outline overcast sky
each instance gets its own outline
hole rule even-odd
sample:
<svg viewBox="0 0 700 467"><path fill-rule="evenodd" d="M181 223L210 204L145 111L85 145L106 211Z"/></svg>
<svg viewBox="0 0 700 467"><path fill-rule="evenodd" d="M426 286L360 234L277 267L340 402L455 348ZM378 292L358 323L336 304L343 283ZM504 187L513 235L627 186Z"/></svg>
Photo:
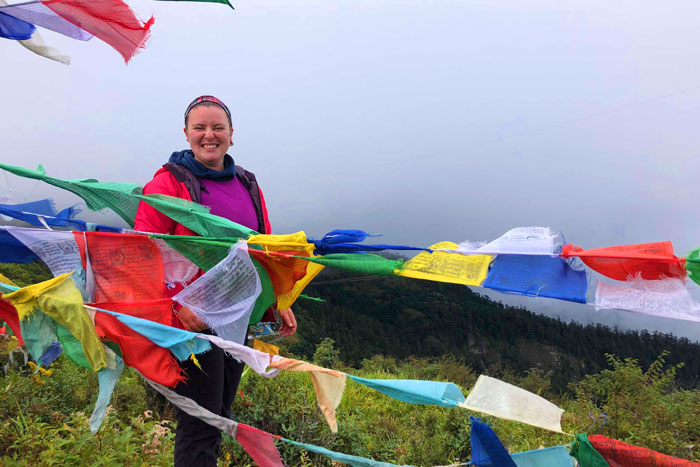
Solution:
<svg viewBox="0 0 700 467"><path fill-rule="evenodd" d="M234 0L236 11L217 4L127 0L142 18L156 15L152 38L145 50L126 67L118 53L97 39L83 43L41 30L45 40L73 57L70 67L48 61L7 40L0 41L3 64L0 161L32 168L41 162L51 176L146 183L174 150L185 149L182 114L191 99L206 92L222 98L232 110L235 126L233 156L237 163L256 173L268 201L273 228L278 233L304 230L315 237L335 228L357 228L384 235L382 242L426 246L439 241L490 240L517 226L543 225L562 232L567 240L587 248L671 239L679 256L700 245L697 191L700 108L699 1L666 2L619 0L456 0L452 1L374 0ZM654 328L699 338L700 326L669 322L540 299L521 302L535 310L620 326ZM18 202L52 195L61 207L69 202L57 189L0 175L0 194ZM700 290L689 284L696 299Z"/></svg>

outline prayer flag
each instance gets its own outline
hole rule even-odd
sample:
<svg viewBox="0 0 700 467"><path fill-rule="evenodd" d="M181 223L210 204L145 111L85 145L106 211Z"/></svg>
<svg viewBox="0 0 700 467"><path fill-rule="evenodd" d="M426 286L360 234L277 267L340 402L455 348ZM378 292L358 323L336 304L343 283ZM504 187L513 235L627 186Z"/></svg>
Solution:
<svg viewBox="0 0 700 467"><path fill-rule="evenodd" d="M274 439L271 434L244 424L239 423L236 432L236 439L259 467L284 467L279 452L274 443Z"/></svg>
<svg viewBox="0 0 700 467"><path fill-rule="evenodd" d="M599 281L595 296L595 309L616 309L654 316L700 322L700 308L693 298L681 279L669 278L658 280L649 281L637 278L622 284L610 284Z"/></svg>
<svg viewBox="0 0 700 467"><path fill-rule="evenodd" d="M586 303L587 279L585 270L573 270L567 261L559 257L528 255L517 255L505 254L497 256L489 273L483 284L483 287L509 293L552 298L582 303Z"/></svg>
<svg viewBox="0 0 700 467"><path fill-rule="evenodd" d="M119 0L43 0L42 3L66 20L97 37L111 46L121 54L126 63L143 47L150 36L150 29L154 21L153 16L145 23L138 18L127 4Z"/></svg>
<svg viewBox="0 0 700 467"><path fill-rule="evenodd" d="M570 455L578 461L580 467L611 467L599 452L593 447L586 434L576 434L574 443L572 445Z"/></svg>
<svg viewBox="0 0 700 467"><path fill-rule="evenodd" d="M104 368L98 372L99 394L94 409L89 421L89 425L92 433L95 434L99 429L106 414L106 410L109 404L113 390L124 368L124 362L118 355L116 358L116 364L114 369Z"/></svg>
<svg viewBox="0 0 700 467"><path fill-rule="evenodd" d="M186 330L167 326L151 320L103 309L86 306L86 307L115 317L127 326L132 330L145 337L156 345L170 350L180 361L184 361L193 354L198 354L206 351L211 348L209 342L198 339L200 335Z"/></svg>
<svg viewBox="0 0 700 467"><path fill-rule="evenodd" d="M392 276L403 264L403 260L390 260L377 255L367 254L356 254L338 253L319 257L301 258L321 265L335 267L363 274L386 276Z"/></svg>
<svg viewBox="0 0 700 467"><path fill-rule="evenodd" d="M279 369L269 369L271 361L270 354L253 349L244 345L222 339L216 336L205 334L197 334L197 338L210 342L220 348L233 357L244 363L255 372L262 376L270 378L279 375Z"/></svg>
<svg viewBox="0 0 700 467"><path fill-rule="evenodd" d="M457 244L450 242L441 242L430 247L433 252L422 252L404 264L397 274L406 277L475 286L480 286L486 277L492 256L486 255L473 255L467 256L454 253L450 253L434 250L446 249L453 250L457 248Z"/></svg>
<svg viewBox="0 0 700 467"><path fill-rule="evenodd" d="M552 403L537 395L515 386L485 375L480 375L474 387L463 404L459 405L465 408L508 420L517 421L563 434L561 427L561 415L564 411Z"/></svg>
<svg viewBox="0 0 700 467"><path fill-rule="evenodd" d="M13 286L17 287L17 286L13 281L2 274L0 272L0 282L2 282L4 284Z"/></svg>
<svg viewBox="0 0 700 467"><path fill-rule="evenodd" d="M0 318L4 323L8 325L17 339L20 346L24 346L25 345L24 341L22 337L19 319L17 311L13 305L9 302L0 298Z"/></svg>
<svg viewBox="0 0 700 467"><path fill-rule="evenodd" d="M511 456L517 467L575 467L574 458L569 454L569 450L567 446L556 446L517 453L512 453Z"/></svg>
<svg viewBox="0 0 700 467"><path fill-rule="evenodd" d="M42 312L68 331L62 340L73 338L79 342L89 365L93 370L97 371L106 366L106 356L102 345L98 338L92 321L84 308L82 296L67 273L47 281L21 288L11 293L2 295L4 299L10 301L14 306L21 322L31 315L37 306ZM67 342L63 345L67 353L71 343ZM46 351L44 347L37 355L41 355ZM56 339L51 339L50 344Z"/></svg>
<svg viewBox="0 0 700 467"><path fill-rule="evenodd" d="M269 343L263 341L258 339L253 339L253 348L256 350L267 353L273 355L279 355L279 347Z"/></svg>
<svg viewBox="0 0 700 467"><path fill-rule="evenodd" d="M75 271L82 272L83 268L80 257L80 250L76 242L74 233L69 231L62 231L15 227L8 226L4 228L15 238L34 253L36 257L40 258L47 266L55 276Z"/></svg>
<svg viewBox="0 0 700 467"><path fill-rule="evenodd" d="M577 256L592 269L605 276L617 280L624 281L631 277L636 277L640 273L642 279L651 280L657 280L666 277L684 278L686 274L683 258L679 258L674 255L673 247L671 241L629 245L617 246L585 250L580 247L570 244L565 245L562 249L561 256L566 258Z"/></svg>
<svg viewBox="0 0 700 467"><path fill-rule="evenodd" d="M610 466L643 466L666 467L700 467L700 463L674 457L667 455L645 448L636 446L612 439L602 435L594 435L588 437L588 439L597 452L605 459Z"/></svg>
<svg viewBox="0 0 700 467"><path fill-rule="evenodd" d="M319 407L324 415L333 433L337 432L337 424L335 411L342 399L346 381L346 374L335 370L328 369L302 361L281 357L276 355L272 357L270 366L289 371L296 371L309 372L317 397Z"/></svg>
<svg viewBox="0 0 700 467"><path fill-rule="evenodd" d="M521 227L510 230L500 237L488 243L472 242L468 241L460 243L455 251L465 254L482 254L499 255L503 254L522 255L553 255L557 247L556 240L559 236L558 234L553 232L547 227Z"/></svg>
<svg viewBox="0 0 700 467"><path fill-rule="evenodd" d="M357 244L367 238L375 236L360 230L344 230L335 230L326 234L321 240L311 240L315 248L315 255L324 255L338 253L354 253L370 251L395 250L412 251L410 250L429 251L423 248L395 245L375 245Z"/></svg>
<svg viewBox="0 0 700 467"><path fill-rule="evenodd" d="M35 54L66 65L70 65L70 56L64 54L56 48L49 46L45 44L43 38L38 31L35 31L30 39L22 40L18 40L19 44Z"/></svg>
<svg viewBox="0 0 700 467"><path fill-rule="evenodd" d="M232 8L230 9L235 9L231 3L227 0L159 0L162 1L188 1L203 2L214 3L218 3L230 6Z"/></svg>
<svg viewBox="0 0 700 467"><path fill-rule="evenodd" d="M9 232L6 227L0 226L0 263L17 263L26 264L38 259L37 255Z"/></svg>
<svg viewBox="0 0 700 467"><path fill-rule="evenodd" d="M243 342L246 334L250 316L256 301L262 290L260 279L248 253L246 242L240 242L231 249L229 254L222 262L211 269L177 294L173 299L191 310L219 336L237 343Z"/></svg>
<svg viewBox="0 0 700 467"><path fill-rule="evenodd" d="M348 375L352 380L371 388L391 397L404 402L415 404L432 404L447 407L456 407L463 403L465 399L460 389L455 384L447 382L438 382L415 380L385 379L369 379Z"/></svg>
<svg viewBox="0 0 700 467"><path fill-rule="evenodd" d="M185 379L179 366L168 349L157 345L122 322L115 316L100 310L96 310L95 319L95 329L101 338L110 340L118 345L125 364L136 369L146 377L161 384L172 387Z"/></svg>
<svg viewBox="0 0 700 467"><path fill-rule="evenodd" d="M30 38L36 29L34 25L4 13L0 11L0 37L15 40L25 40Z"/></svg>
<svg viewBox="0 0 700 467"><path fill-rule="evenodd" d="M481 422L479 418L470 416L471 432L471 463L476 466L481 467L516 467L515 463L499 439L488 424Z"/></svg>
<svg viewBox="0 0 700 467"><path fill-rule="evenodd" d="M692 280L700 285L700 247L690 252L686 258L686 266L688 274L691 280Z"/></svg>
<svg viewBox="0 0 700 467"><path fill-rule="evenodd" d="M54 31L74 39L86 41L94 37L90 33L73 24L54 12L45 5L39 1L27 3L23 2L19 5L12 5L6 6L5 0L0 0L0 5L3 5L2 12L41 27Z"/></svg>
<svg viewBox="0 0 700 467"><path fill-rule="evenodd" d="M50 365L63 353L63 349L60 342L56 341L51 344L47 350L43 353L39 359L41 364L46 367Z"/></svg>
<svg viewBox="0 0 700 467"><path fill-rule="evenodd" d="M377 461L370 459L338 452L334 451L318 446L310 444L302 443L284 438L280 440L309 451L314 452L325 456L336 461L356 467L396 467L397 464ZM401 465L401 467L410 467Z"/></svg>
<svg viewBox="0 0 700 467"><path fill-rule="evenodd" d="M152 300L165 298L165 274L160 249L151 239L144 235L91 232L74 232L76 245L80 248L81 261L88 274L88 289L94 290L94 300L98 302L111 301L129 301Z"/></svg>

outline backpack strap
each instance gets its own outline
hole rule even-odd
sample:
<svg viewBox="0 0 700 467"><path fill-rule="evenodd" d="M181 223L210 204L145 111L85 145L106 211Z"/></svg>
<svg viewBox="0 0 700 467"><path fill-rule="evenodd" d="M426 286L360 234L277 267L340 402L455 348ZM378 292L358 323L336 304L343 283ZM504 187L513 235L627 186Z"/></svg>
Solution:
<svg viewBox="0 0 700 467"><path fill-rule="evenodd" d="M254 174L237 165L236 168L236 176L241 182L250 194L256 213L258 225L257 231L261 233L265 233L265 225L259 186Z"/></svg>
<svg viewBox="0 0 700 467"><path fill-rule="evenodd" d="M184 184L188 191L193 202L201 204L201 197L202 181L188 169L180 165L170 162L163 165L163 167L169 171L177 181Z"/></svg>

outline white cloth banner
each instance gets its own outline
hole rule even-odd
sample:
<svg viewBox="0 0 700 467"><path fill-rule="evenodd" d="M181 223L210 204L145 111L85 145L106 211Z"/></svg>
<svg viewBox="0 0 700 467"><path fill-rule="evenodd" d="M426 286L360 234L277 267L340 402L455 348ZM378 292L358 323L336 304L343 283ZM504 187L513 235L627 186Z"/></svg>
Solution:
<svg viewBox="0 0 700 467"><path fill-rule="evenodd" d="M531 255L553 255L558 245L556 241L559 235L547 227L519 227L509 231L500 237L488 243L482 242L473 242L467 241L460 243L456 250L448 250L451 251L469 255L474 254L487 254L491 255L506 254Z"/></svg>
<svg viewBox="0 0 700 467"><path fill-rule="evenodd" d="M2 228L10 232L13 236L36 254L49 268L54 276L75 271L79 272L83 271L79 248L74 238L73 232L69 231L47 230L43 229L14 227L8 226Z"/></svg>
<svg viewBox="0 0 700 467"><path fill-rule="evenodd" d="M227 340L239 343L244 342L247 332L249 319L256 300L262 291L260 279L248 253L246 242L239 242L231 248L227 257L172 298L182 305L190 309L220 337Z"/></svg>
<svg viewBox="0 0 700 467"><path fill-rule="evenodd" d="M491 415L496 417L520 422L560 433L564 433L561 428L561 415L565 411L554 404L539 396L513 385L485 375L480 375L474 387L465 401L459 405L467 409Z"/></svg>
<svg viewBox="0 0 700 467"><path fill-rule="evenodd" d="M610 284L599 281L595 296L595 309L618 309L648 315L676 319L700 322L700 309L686 288L681 279L671 278L660 280L645 280L639 278L620 284Z"/></svg>
<svg viewBox="0 0 700 467"><path fill-rule="evenodd" d="M70 56L64 54L55 48L45 44L41 35L36 30L29 39L18 41L22 46L34 53L54 61L56 61L65 65L69 65L71 60Z"/></svg>
<svg viewBox="0 0 700 467"><path fill-rule="evenodd" d="M254 371L260 375L269 378L277 376L280 370L272 368L268 371L271 360L270 354L259 351L244 345L222 339L216 336L202 334L198 334L198 338L206 340L219 347L238 360L243 362Z"/></svg>

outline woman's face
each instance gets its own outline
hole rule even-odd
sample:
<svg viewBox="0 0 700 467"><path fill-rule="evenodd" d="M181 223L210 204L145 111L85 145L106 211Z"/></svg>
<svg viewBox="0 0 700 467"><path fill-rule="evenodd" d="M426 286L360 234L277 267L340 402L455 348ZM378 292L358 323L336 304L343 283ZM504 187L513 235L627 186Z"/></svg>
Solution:
<svg viewBox="0 0 700 467"><path fill-rule="evenodd" d="M183 129L196 159L206 167L213 170L222 171L224 167L224 157L229 147L232 143L232 130L227 115L221 107L217 106L198 105L191 110L188 116L187 126Z"/></svg>

